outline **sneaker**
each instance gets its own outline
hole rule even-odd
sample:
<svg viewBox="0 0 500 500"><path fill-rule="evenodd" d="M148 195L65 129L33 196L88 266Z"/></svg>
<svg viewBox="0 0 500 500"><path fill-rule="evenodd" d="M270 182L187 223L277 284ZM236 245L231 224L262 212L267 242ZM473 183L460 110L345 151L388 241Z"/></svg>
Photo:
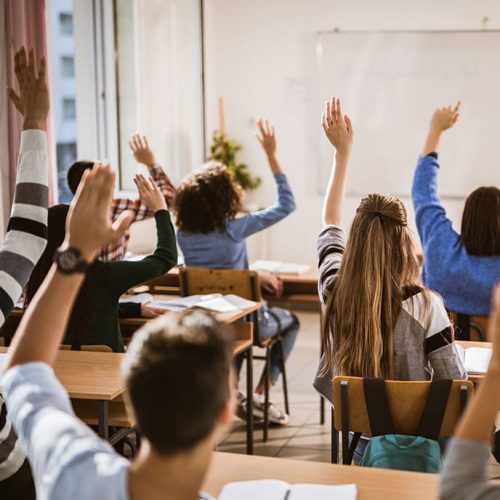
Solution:
<svg viewBox="0 0 500 500"><path fill-rule="evenodd" d="M247 400L245 396L244 396L240 391L237 396L236 416L241 420L245 422L247 421ZM263 419L255 415L255 409L254 410L254 423L259 422ZM255 404L254 407L255 408Z"/></svg>
<svg viewBox="0 0 500 500"><path fill-rule="evenodd" d="M285 412L281 410L272 402L268 400L268 416L269 422L279 425L287 425L289 422L289 416ZM264 421L265 402L264 395L254 394L254 418L257 418Z"/></svg>

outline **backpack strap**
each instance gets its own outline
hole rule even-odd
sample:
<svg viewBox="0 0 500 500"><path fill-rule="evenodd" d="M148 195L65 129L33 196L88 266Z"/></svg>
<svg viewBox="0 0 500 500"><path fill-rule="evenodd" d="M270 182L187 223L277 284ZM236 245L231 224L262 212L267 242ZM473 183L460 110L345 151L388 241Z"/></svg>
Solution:
<svg viewBox="0 0 500 500"><path fill-rule="evenodd" d="M363 378L363 385L364 393L370 424L371 432L372 436L377 436L394 433L394 425L387 396L384 379L378 378Z"/></svg>
<svg viewBox="0 0 500 500"><path fill-rule="evenodd" d="M442 379L438 380L432 380L426 404L421 418L416 430L416 435L435 440L438 439L440 430L447 405L450 391L452 386L452 380L447 380Z"/></svg>

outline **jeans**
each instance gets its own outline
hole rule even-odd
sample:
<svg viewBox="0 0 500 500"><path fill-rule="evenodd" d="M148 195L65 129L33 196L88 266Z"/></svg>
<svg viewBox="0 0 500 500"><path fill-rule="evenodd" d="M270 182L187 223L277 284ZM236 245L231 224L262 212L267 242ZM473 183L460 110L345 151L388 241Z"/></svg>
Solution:
<svg viewBox="0 0 500 500"><path fill-rule="evenodd" d="M284 309L276 307L269 307L265 305L258 311L259 331L260 340L274 337L281 329L283 342L283 354L286 361L292 351L300 328L300 324L296 316ZM271 360L270 367L270 374L272 383L276 383L281 371L280 366L280 345L278 343L273 345L270 356ZM236 360L236 367L238 374L245 356L239 356ZM265 375L265 367L263 373Z"/></svg>

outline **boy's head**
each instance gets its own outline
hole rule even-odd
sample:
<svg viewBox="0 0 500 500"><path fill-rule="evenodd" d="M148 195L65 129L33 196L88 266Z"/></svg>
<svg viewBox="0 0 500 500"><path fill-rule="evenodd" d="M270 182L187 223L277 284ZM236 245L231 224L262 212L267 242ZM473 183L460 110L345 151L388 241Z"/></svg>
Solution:
<svg viewBox="0 0 500 500"><path fill-rule="evenodd" d="M67 183L69 188L73 195L75 194L77 190L84 172L88 169L92 169L94 165L93 161L84 160L75 162L68 170L67 175Z"/></svg>
<svg viewBox="0 0 500 500"><path fill-rule="evenodd" d="M232 387L231 378L232 356L232 336L229 327L215 320L210 314L200 311L190 311L179 315L169 314L149 323L134 335L124 362L124 368L130 399L139 430L148 441L155 452L160 455L170 455L190 450L212 435L218 429L229 425L232 413Z"/></svg>

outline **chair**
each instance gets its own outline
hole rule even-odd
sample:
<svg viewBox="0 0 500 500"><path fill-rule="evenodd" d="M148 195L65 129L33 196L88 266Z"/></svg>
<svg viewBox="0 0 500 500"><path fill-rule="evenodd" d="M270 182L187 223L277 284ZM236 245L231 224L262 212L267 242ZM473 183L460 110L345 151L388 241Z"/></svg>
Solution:
<svg viewBox="0 0 500 500"><path fill-rule="evenodd" d="M182 296L201 294L219 293L224 294L234 294L249 300L258 302L262 301L259 276L257 272L248 270L223 270L189 267L179 268L180 276L180 287ZM285 411L290 415L286 373L281 332L269 339L260 340L259 329L258 312L254 312L251 317L254 324L254 345L265 349L265 356L253 356L253 358L265 360L266 366L265 405L263 433L263 442L267 441L268 437L269 419L268 412L270 387L268 383L270 372L270 360L271 350L274 345L279 345L281 356L281 368L285 405Z"/></svg>
<svg viewBox="0 0 500 500"><path fill-rule="evenodd" d="M453 323L456 327L455 337L457 340L476 341L480 341L484 342L487 341L487 327L489 318L485 316L473 316L453 311L449 311L450 317Z"/></svg>
<svg viewBox="0 0 500 500"><path fill-rule="evenodd" d="M340 431L342 440L342 454L343 464L350 465L359 437L353 440L350 447L349 442L349 432L371 434L369 415L367 409L364 392L363 378L359 377L337 376L333 380L332 437L332 452L331 457L332 463L338 463L339 457L338 435ZM427 381L391 381L385 381L387 396L392 415L396 434L414 435L426 404L431 382ZM473 382L462 380L453 381L439 435L443 437L452 435L456 424L469 398L473 392Z"/></svg>

